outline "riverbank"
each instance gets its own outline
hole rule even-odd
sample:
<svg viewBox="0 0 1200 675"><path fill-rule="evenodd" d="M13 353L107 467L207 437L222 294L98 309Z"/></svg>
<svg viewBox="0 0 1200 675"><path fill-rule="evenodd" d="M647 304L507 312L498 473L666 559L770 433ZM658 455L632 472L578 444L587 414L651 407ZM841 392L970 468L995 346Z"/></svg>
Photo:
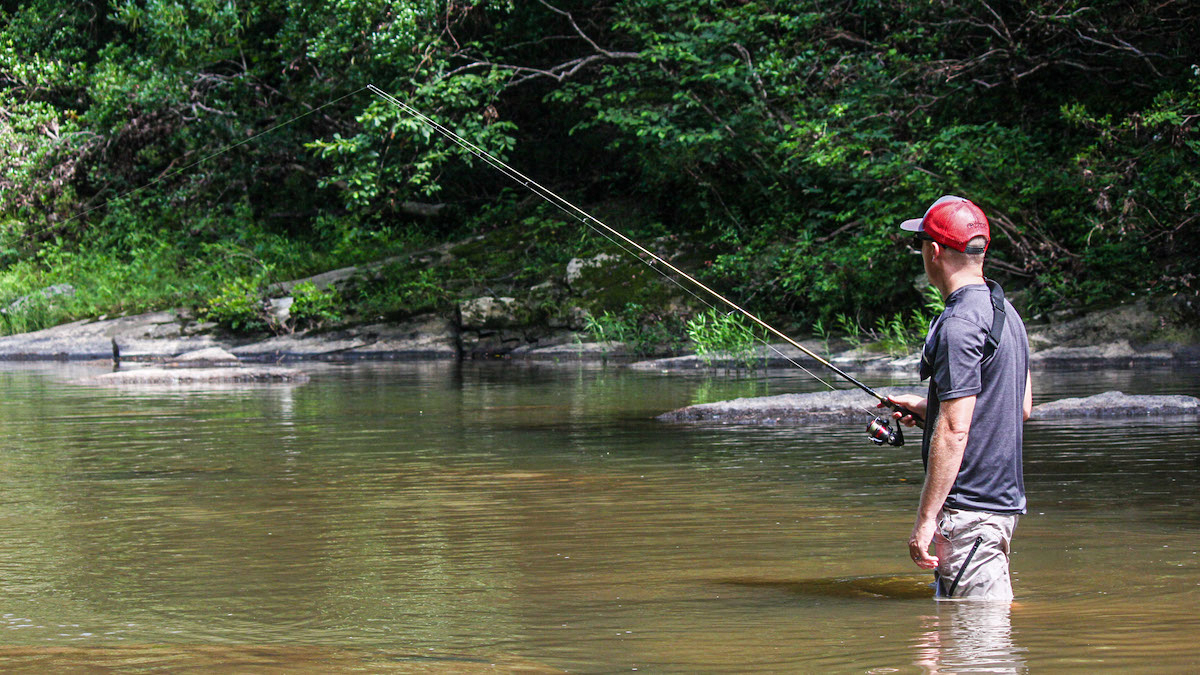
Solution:
<svg viewBox="0 0 1200 675"><path fill-rule="evenodd" d="M0 337L0 360L80 360L163 361L203 349L221 348L243 361L259 363L314 360L510 359L549 362L603 360L645 370L672 371L723 368L730 364L706 361L695 354L657 358L638 357L624 344L590 342L586 333L553 326L524 327L506 319L501 298L487 303L477 299L464 304L454 316L428 315L399 322L368 323L332 330L252 337L224 334L212 323L201 321L184 309L76 321L29 333ZM1164 331L1165 320L1140 302L1067 320L1029 324L1033 368L1047 368L1168 366L1200 363L1200 342L1194 331L1178 328ZM908 372L914 370L918 354L890 354L863 344L847 350L812 338L800 344L846 369ZM762 345L756 364L769 369L816 365L812 359L790 345Z"/></svg>

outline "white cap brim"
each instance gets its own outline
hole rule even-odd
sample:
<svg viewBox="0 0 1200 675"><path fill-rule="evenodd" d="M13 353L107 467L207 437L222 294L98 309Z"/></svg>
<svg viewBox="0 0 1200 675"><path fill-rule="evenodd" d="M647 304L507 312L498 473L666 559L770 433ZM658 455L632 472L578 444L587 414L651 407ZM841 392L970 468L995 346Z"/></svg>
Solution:
<svg viewBox="0 0 1200 675"><path fill-rule="evenodd" d="M924 217L906 220L899 226L904 230L914 232L920 232L924 231L922 224L925 217L939 204L949 201L968 201L963 198L952 195L943 195L936 200L927 210Z"/></svg>

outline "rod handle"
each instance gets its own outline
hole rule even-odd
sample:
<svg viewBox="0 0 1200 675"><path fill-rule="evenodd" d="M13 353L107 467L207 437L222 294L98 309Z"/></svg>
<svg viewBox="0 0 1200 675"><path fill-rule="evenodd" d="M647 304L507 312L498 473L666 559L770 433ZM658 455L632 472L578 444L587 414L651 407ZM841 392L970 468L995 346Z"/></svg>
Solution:
<svg viewBox="0 0 1200 675"><path fill-rule="evenodd" d="M911 416L913 419L917 428L925 429L924 419L919 415L901 405L895 403L885 397L881 401L881 405L895 412L901 413L902 416Z"/></svg>

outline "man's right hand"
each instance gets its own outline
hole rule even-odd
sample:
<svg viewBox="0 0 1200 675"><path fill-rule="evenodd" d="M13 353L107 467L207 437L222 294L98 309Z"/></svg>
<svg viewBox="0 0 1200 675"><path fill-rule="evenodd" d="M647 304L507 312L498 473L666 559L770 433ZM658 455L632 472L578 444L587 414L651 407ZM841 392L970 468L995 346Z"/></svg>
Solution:
<svg viewBox="0 0 1200 675"><path fill-rule="evenodd" d="M932 519L917 519L908 543L911 558L918 567L929 570L937 567L939 562L938 557L928 553L929 546L934 537L936 526Z"/></svg>
<svg viewBox="0 0 1200 675"><path fill-rule="evenodd" d="M922 419L926 418L927 406L927 398L916 395L908 394L895 396L888 396L888 401L902 407L918 416ZM892 414L895 419L899 420L902 425L909 427L914 427L918 421L910 414L906 414L900 411L894 411ZM885 404L881 403L876 407L885 407Z"/></svg>

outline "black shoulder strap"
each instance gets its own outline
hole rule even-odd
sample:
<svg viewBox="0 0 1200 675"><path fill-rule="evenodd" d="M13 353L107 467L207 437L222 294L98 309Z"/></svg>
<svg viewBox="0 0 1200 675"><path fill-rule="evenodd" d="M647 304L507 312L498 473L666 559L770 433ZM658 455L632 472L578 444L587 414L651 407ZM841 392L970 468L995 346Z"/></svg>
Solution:
<svg viewBox="0 0 1200 675"><path fill-rule="evenodd" d="M1004 293L1000 286L992 280L986 280L987 285L990 291L991 302L993 309L993 321L986 338L986 343L983 350L983 360L989 359L999 346L999 341L1002 336L1006 317Z"/></svg>

